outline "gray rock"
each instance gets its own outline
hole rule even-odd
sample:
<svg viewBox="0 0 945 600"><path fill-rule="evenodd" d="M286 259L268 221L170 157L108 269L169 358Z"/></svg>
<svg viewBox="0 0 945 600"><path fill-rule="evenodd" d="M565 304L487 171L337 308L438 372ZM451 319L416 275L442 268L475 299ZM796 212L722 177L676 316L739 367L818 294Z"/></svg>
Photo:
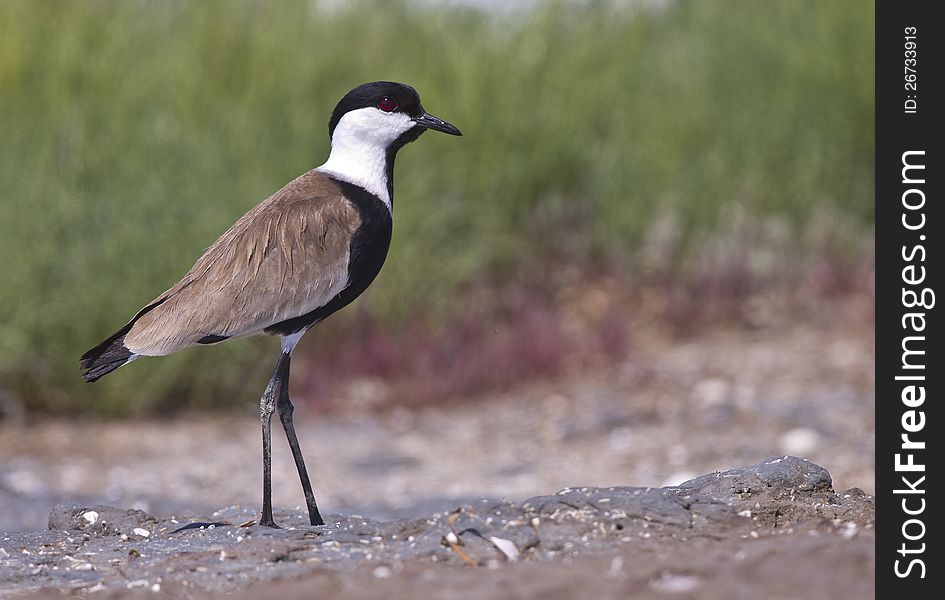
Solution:
<svg viewBox="0 0 945 600"><path fill-rule="evenodd" d="M119 536L123 534L132 535L135 529L147 531L158 523L158 519L140 510L121 510L113 507L102 505L89 505L69 503L60 503L53 508L49 516L49 530L73 532L84 532L94 536Z"/></svg>

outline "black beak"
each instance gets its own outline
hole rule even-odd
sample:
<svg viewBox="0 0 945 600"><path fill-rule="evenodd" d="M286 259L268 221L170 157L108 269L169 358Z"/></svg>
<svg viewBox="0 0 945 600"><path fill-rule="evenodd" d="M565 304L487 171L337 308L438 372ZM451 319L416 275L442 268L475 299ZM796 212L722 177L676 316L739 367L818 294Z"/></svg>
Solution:
<svg viewBox="0 0 945 600"><path fill-rule="evenodd" d="M421 127L438 131L457 136L462 136L462 134L458 128L451 124L443 120L428 113L425 113L421 116L413 120Z"/></svg>

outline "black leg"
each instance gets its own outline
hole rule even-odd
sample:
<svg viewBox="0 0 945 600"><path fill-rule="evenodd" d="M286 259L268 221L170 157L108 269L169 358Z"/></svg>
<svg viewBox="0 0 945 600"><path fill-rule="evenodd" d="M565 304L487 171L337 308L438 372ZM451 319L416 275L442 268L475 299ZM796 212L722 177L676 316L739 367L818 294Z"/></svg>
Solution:
<svg viewBox="0 0 945 600"><path fill-rule="evenodd" d="M291 449L303 489L311 525L323 525L324 522L319 512L308 475L293 423L293 416L294 408L289 398L288 384L289 364L289 359L286 359L285 376L278 399L277 409Z"/></svg>
<svg viewBox="0 0 945 600"><path fill-rule="evenodd" d="M289 353L283 353L277 363L272 376L260 400L260 418L262 430L263 454L263 499L262 512L259 523L262 525L276 528L277 526L273 519L271 497L271 416L275 409L276 399L282 388L286 387L289 362Z"/></svg>

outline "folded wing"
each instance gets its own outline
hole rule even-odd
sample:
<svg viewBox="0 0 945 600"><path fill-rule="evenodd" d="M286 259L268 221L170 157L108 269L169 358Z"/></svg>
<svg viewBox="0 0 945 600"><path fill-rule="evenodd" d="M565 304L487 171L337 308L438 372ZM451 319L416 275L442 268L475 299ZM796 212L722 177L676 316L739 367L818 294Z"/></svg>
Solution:
<svg viewBox="0 0 945 600"><path fill-rule="evenodd" d="M154 307L138 315L124 337L124 346L135 355L162 356L199 343L213 343L230 338L254 334L273 324L305 314L326 304L348 284L349 241L361 223L357 210L343 195L335 182L323 174L311 170L245 214L205 252L181 281L148 305Z"/></svg>

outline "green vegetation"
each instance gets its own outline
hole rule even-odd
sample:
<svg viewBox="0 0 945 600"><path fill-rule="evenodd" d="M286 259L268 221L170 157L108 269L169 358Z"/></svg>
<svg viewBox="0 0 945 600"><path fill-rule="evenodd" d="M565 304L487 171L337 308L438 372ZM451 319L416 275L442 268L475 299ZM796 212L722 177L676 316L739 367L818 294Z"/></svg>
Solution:
<svg viewBox="0 0 945 600"><path fill-rule="evenodd" d="M361 307L392 328L422 311L444 320L467 283L535 278L551 270L550 257L565 258L577 266L616 265L633 278L654 221L671 214L678 264L699 253L737 206L758 218L782 221L799 254L812 221L831 214L839 244L871 236L873 189L873 2L674 2L666 9L616 9L601 1L582 8L553 4L529 14L496 17L469 10L390 2L318 10L310 0L169 2L10 0L0 3L0 363L0 393L47 410L126 412L173 403L200 406L247 400L246 382L260 388L275 343L261 339L191 352L120 371L94 387L81 384L76 359L184 273L205 247L245 210L328 155L327 118L339 96L358 83L379 79L406 81L418 88L427 110L459 125L465 138L428 135L401 153L397 168L395 241L386 268Z"/></svg>

